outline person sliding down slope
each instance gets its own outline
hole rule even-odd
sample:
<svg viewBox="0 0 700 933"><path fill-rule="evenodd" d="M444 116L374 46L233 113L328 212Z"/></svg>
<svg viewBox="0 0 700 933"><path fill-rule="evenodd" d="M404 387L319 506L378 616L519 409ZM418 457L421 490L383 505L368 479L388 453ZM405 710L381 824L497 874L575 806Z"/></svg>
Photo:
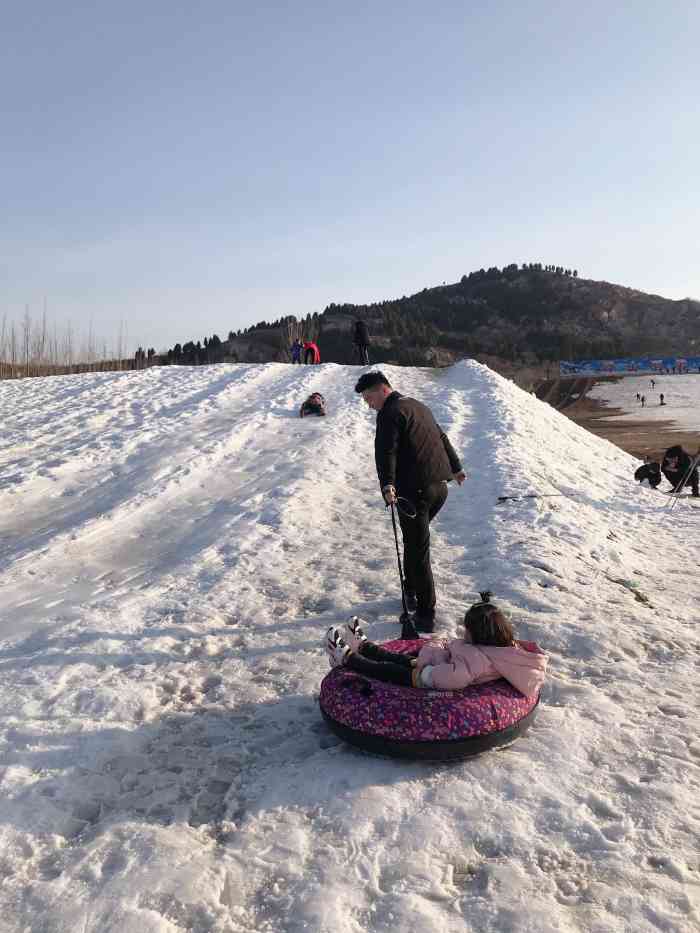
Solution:
<svg viewBox="0 0 700 933"><path fill-rule="evenodd" d="M525 696L535 695L543 685L548 657L538 648L528 651L516 642L513 627L499 608L491 602L491 592L480 593L481 601L471 606L464 616L465 638L451 641L445 645L426 645L415 655L390 652L370 642L365 636L357 617L352 617L344 627L330 627L326 635L326 647L331 667L342 665L353 671L375 679L403 686L445 690L460 690L472 684L483 684L503 677Z"/></svg>
<svg viewBox="0 0 700 933"><path fill-rule="evenodd" d="M325 400L321 393L316 392L309 396L302 405L300 409L300 417L303 418L306 416L311 415L326 416Z"/></svg>

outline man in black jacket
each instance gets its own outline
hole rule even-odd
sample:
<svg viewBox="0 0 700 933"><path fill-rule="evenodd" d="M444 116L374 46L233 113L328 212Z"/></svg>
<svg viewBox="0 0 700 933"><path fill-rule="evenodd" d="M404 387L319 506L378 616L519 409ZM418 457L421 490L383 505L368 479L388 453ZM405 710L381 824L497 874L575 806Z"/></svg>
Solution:
<svg viewBox="0 0 700 933"><path fill-rule="evenodd" d="M375 445L375 460L381 491L388 506L400 495L415 503L417 514L412 520L398 511L404 543L404 571L409 599L417 610L413 621L418 631L433 632L436 600L430 557L430 541L429 524L447 499L447 483L453 479L461 486L466 477L459 459L448 438L438 425L429 409L419 401L401 395L392 389L382 372L365 373L357 382L355 390L377 414Z"/></svg>

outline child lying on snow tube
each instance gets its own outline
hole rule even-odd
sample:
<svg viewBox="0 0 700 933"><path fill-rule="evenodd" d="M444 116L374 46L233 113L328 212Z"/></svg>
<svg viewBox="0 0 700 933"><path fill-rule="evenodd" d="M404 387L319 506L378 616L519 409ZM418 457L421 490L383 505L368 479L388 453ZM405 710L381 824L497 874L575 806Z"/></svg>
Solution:
<svg viewBox="0 0 700 933"><path fill-rule="evenodd" d="M332 668L342 664L351 670L369 677L403 686L444 690L460 690L468 686L504 678L525 696L534 696L542 688L548 657L543 651L529 651L517 645L512 626L500 609L491 602L491 592L482 592L481 601L471 606L464 618L465 638L452 640L446 645L428 644L415 656L387 651L369 641L362 630L358 617L352 617L345 626L331 626L326 633L326 648Z"/></svg>

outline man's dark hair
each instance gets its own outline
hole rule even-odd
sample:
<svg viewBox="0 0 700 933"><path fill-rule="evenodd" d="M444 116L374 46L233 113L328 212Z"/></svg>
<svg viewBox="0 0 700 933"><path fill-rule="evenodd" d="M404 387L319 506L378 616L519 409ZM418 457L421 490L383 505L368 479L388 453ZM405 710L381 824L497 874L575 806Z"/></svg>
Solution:
<svg viewBox="0 0 700 933"><path fill-rule="evenodd" d="M381 385L391 386L385 375L380 371L376 371L363 374L355 385L355 392L359 394L367 390L375 387Z"/></svg>

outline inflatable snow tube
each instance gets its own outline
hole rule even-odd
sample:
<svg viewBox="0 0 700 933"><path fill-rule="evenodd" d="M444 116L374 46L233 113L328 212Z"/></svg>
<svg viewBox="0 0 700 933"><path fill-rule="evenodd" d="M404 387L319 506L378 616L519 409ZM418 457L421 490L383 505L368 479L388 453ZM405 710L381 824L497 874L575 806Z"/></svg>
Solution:
<svg viewBox="0 0 700 933"><path fill-rule="evenodd" d="M334 732L342 739L365 750L379 755L428 760L455 760L470 757L510 743L523 734L535 719L540 695L526 697L503 679L454 691L419 689L381 682L338 665L322 681L319 700L323 717ZM416 653L425 642L421 640L396 640L382 646L396 652ZM521 646L529 649L530 643L520 642Z"/></svg>

